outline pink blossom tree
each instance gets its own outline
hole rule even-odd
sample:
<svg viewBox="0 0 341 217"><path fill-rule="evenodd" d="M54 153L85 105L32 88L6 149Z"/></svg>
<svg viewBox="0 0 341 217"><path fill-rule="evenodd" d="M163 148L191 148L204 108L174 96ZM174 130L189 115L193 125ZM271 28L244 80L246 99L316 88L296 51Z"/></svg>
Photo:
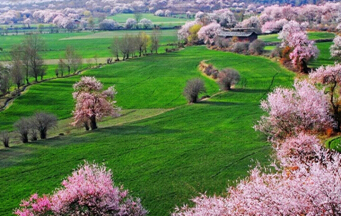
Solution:
<svg viewBox="0 0 341 217"><path fill-rule="evenodd" d="M217 10L212 12L214 13L209 14L209 15L213 21L214 20L222 26L224 27L233 26L237 23L236 19L233 12L227 8L224 9Z"/></svg>
<svg viewBox="0 0 341 217"><path fill-rule="evenodd" d="M292 62L292 64L300 70L300 72L307 73L308 69L307 65L309 60L313 58L316 58L319 52L314 42L309 40L306 31L305 33L306 26L304 23L300 24L294 21L291 21L283 26L283 30L279 34L279 39L282 39L282 48L287 46L293 49L289 56Z"/></svg>
<svg viewBox="0 0 341 217"><path fill-rule="evenodd" d="M276 173L269 173L268 168L264 168L265 172L258 166L250 171L250 175L238 183L236 187L231 187L228 189L227 196L208 196L203 194L191 200L196 204L192 207L186 205L181 208L177 207L173 215L184 216L282 216L300 216L304 215L313 216L317 215L330 216L341 215L341 155L337 152L332 152L322 147L316 137L303 134L299 134L296 138L288 138L280 148L283 152L277 156L280 158L279 167L274 164Z"/></svg>
<svg viewBox="0 0 341 217"><path fill-rule="evenodd" d="M103 86L101 82L97 81L95 77L82 77L80 81L73 85L74 90L73 97L76 101L76 106L73 112L74 118L73 126L84 126L88 131L89 127L89 122L92 130L97 129L97 121L106 116L118 116L120 109L115 106L116 101L113 100L117 92L115 90L114 86L110 87L106 90L102 92Z"/></svg>
<svg viewBox="0 0 341 217"><path fill-rule="evenodd" d="M190 29L195 25L199 24L199 22L197 21L189 21L185 23L178 32L178 38L179 40L183 40L187 41L187 40L191 33L190 34Z"/></svg>
<svg viewBox="0 0 341 217"><path fill-rule="evenodd" d="M341 59L341 36L336 36L333 41L333 45L331 45L330 50L330 52L331 56L335 58L340 61Z"/></svg>
<svg viewBox="0 0 341 217"><path fill-rule="evenodd" d="M305 80L301 81L296 80L294 84L294 89L280 88L276 88L272 93L268 94L268 99L261 101L261 108L269 114L266 116L262 116L261 119L254 128L268 135L272 139L280 139L294 135L300 132L315 131L320 131L334 126L334 123L329 111L329 104L326 96L322 90L318 90L316 87Z"/></svg>
<svg viewBox="0 0 341 217"><path fill-rule="evenodd" d="M299 68L300 72L304 73L308 73L308 67L307 67L309 60L310 60L317 57L319 53L319 49L315 46L315 42L313 41L308 40L308 37L306 33L302 32L299 32L292 35L289 40L289 47L294 48L292 52L291 52L289 56L291 60L293 65L298 68Z"/></svg>
<svg viewBox="0 0 341 217"><path fill-rule="evenodd" d="M15 211L15 214L22 216L39 215L75 216L101 216L105 215L114 216L126 216L130 215L135 216L147 215L147 211L142 206L139 198L135 199L130 196L128 190L124 190L122 186L118 187L114 185L112 178L112 174L110 170L108 171L105 166L100 166L96 164L90 164L86 162L81 166L62 182L62 187L56 190L53 195L49 196L44 195L43 197L39 198L37 194L32 195L28 201L21 201L20 208Z"/></svg>
<svg viewBox="0 0 341 217"><path fill-rule="evenodd" d="M216 23L217 22L213 22L205 26L201 27L201 28L198 33L198 37L199 39L204 41L205 44L212 44L214 41L215 36L218 34L221 28L220 24Z"/></svg>
<svg viewBox="0 0 341 217"><path fill-rule="evenodd" d="M336 64L333 66L322 66L320 67L316 70L311 73L310 73L309 77L312 81L323 84L327 86L329 90L328 92L330 96L329 101L333 111L333 116L337 123L337 130L340 131L341 119L341 115L339 110L340 108L340 101L338 97L338 92L341 85L341 64Z"/></svg>
<svg viewBox="0 0 341 217"><path fill-rule="evenodd" d="M261 30L261 24L258 18L259 17L253 16L252 16L249 18L244 20L236 26L238 27L245 28L253 28L256 32L260 32Z"/></svg>

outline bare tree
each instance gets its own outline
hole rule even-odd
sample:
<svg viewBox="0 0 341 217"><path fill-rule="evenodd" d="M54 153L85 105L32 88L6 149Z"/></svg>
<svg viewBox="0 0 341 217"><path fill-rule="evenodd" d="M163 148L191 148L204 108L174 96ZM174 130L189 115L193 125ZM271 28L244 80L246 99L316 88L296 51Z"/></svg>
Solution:
<svg viewBox="0 0 341 217"><path fill-rule="evenodd" d="M58 69L61 74L61 77L65 76L64 75L64 73L67 67L63 59L60 58L58 64Z"/></svg>
<svg viewBox="0 0 341 217"><path fill-rule="evenodd" d="M134 17L137 23L139 23L142 17L142 14L140 12L136 11L134 13Z"/></svg>
<svg viewBox="0 0 341 217"><path fill-rule="evenodd" d="M24 80L23 63L21 59L22 59L22 54L21 47L19 46L14 46L11 51L11 57L12 59L10 71L11 78L13 83L16 84L18 92L19 94L19 89Z"/></svg>
<svg viewBox="0 0 341 217"><path fill-rule="evenodd" d="M42 82L44 75L45 77L46 73L48 67L46 65L42 65L38 72L40 73L38 74L40 77Z"/></svg>
<svg viewBox="0 0 341 217"><path fill-rule="evenodd" d="M130 41L131 43L130 37L131 39L131 35L127 34L122 38L120 39L119 43L119 47L121 52L123 56L123 60L128 59L129 59L131 48Z"/></svg>
<svg viewBox="0 0 341 217"><path fill-rule="evenodd" d="M47 133L48 130L57 126L57 118L55 115L41 112L35 114L32 120L32 124L33 128L39 131L41 140L42 139L46 139Z"/></svg>
<svg viewBox="0 0 341 217"><path fill-rule="evenodd" d="M161 32L157 29L154 29L151 35L151 53L154 53L152 52L158 53L158 49L160 45L159 46L160 41L159 40Z"/></svg>
<svg viewBox="0 0 341 217"><path fill-rule="evenodd" d="M74 73L75 73L80 66L81 68L82 63L82 59L81 55L77 54L73 46L67 46L65 53L65 55L67 62L68 73L70 74L72 68Z"/></svg>
<svg viewBox="0 0 341 217"><path fill-rule="evenodd" d="M131 35L129 35L128 39L127 37L128 42L128 46L129 52L130 53L132 58L134 57L136 52L138 49L136 37L135 37Z"/></svg>
<svg viewBox="0 0 341 217"><path fill-rule="evenodd" d="M5 148L8 148L9 146L10 136L8 131L4 131L0 132L0 142L1 140Z"/></svg>
<svg viewBox="0 0 341 217"><path fill-rule="evenodd" d="M28 143L28 135L32 126L30 118L20 118L14 125L14 129L15 127L20 135L20 138L23 143Z"/></svg>
<svg viewBox="0 0 341 217"><path fill-rule="evenodd" d="M218 82L221 86L222 89L227 90L231 90L231 86L236 84L239 82L240 78L240 74L235 70L230 68L226 68L219 72L218 77Z"/></svg>
<svg viewBox="0 0 341 217"><path fill-rule="evenodd" d="M38 76L42 75L42 70L44 70L44 62L39 53L39 52L44 50L45 48L45 43L43 39L38 35L36 34L32 34L34 35L29 35L24 39L23 44L23 60L24 64L26 63L27 68L30 75L34 76L36 83L38 80ZM27 81L28 83L28 79L26 79Z"/></svg>
<svg viewBox="0 0 341 217"><path fill-rule="evenodd" d="M203 80L202 80L198 78L194 78L194 79L188 81L183 93L184 95L187 99L189 103L195 103L198 101L198 97L200 93L202 93L206 92L206 91Z"/></svg>
<svg viewBox="0 0 341 217"><path fill-rule="evenodd" d="M22 68L21 61L15 60L16 61L12 61L11 66L10 72L13 83L16 84L18 93L19 93L19 89L23 82L24 76Z"/></svg>
<svg viewBox="0 0 341 217"><path fill-rule="evenodd" d="M75 74L80 67L81 69L82 63L83 65L83 60L81 55L77 54L76 53L73 59L72 58L71 66L73 70L73 71Z"/></svg>
<svg viewBox="0 0 341 217"><path fill-rule="evenodd" d="M112 42L111 49L111 51L112 55L116 57L116 61L119 61L120 47L120 39L116 36L115 36Z"/></svg>
<svg viewBox="0 0 341 217"><path fill-rule="evenodd" d="M139 57L141 57L143 52L147 49L147 46L149 42L150 38L150 36L148 36L145 32L141 32L135 37L137 49L139 53Z"/></svg>
<svg viewBox="0 0 341 217"><path fill-rule="evenodd" d="M9 90L10 86L11 88L11 83L10 76L8 68L4 67L1 64L0 66L0 91L2 94L6 94Z"/></svg>

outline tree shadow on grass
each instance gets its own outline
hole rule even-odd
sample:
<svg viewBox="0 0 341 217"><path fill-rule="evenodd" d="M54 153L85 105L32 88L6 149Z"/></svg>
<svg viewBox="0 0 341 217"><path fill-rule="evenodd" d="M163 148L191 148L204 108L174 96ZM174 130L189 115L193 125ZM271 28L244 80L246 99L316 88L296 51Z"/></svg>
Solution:
<svg viewBox="0 0 341 217"><path fill-rule="evenodd" d="M266 89L244 89L238 88L240 89L232 89L231 92L244 93L264 93L269 91Z"/></svg>
<svg viewBox="0 0 341 217"><path fill-rule="evenodd" d="M239 106L244 104L242 103L227 102L217 101L212 101L208 100L210 101L202 101L197 104L207 105L220 106L228 107L229 106Z"/></svg>

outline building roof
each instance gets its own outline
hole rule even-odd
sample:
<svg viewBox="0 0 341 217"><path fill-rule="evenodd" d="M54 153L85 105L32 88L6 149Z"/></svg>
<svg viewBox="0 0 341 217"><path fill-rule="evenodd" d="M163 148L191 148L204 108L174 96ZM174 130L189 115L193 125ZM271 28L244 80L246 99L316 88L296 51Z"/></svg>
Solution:
<svg viewBox="0 0 341 217"><path fill-rule="evenodd" d="M221 31L218 35L218 36L225 37L248 37L252 35L253 34L257 34L254 32L241 32L225 31Z"/></svg>

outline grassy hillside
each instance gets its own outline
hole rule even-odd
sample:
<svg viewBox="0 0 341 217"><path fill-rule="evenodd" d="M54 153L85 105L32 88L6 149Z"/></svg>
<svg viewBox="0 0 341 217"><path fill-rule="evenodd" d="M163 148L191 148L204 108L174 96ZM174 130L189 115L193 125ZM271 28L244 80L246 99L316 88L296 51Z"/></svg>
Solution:
<svg viewBox="0 0 341 217"><path fill-rule="evenodd" d="M83 160L103 162L113 171L115 182L123 184L136 196L141 197L143 205L149 210L151 215L169 215L176 205L182 205L201 192L222 194L226 187L239 177L245 177L251 159L266 163L271 150L264 137L254 131L252 127L262 114L258 102L265 98L268 91L278 85L291 86L294 74L285 70L275 63L262 57L245 56L208 50L204 47L191 47L175 53L156 55L120 63L89 71L83 75L95 76L107 86L115 84L118 90L117 101L124 109L122 117L98 124L100 128L94 132L85 132L81 130L70 131L66 126L71 120L60 121L60 127L49 135L57 135L62 132L66 135L24 145L17 145L9 149L0 149L0 196L1 204L0 215L9 215L22 199L35 192L42 194L51 192ZM22 96L5 112L0 113L1 129L10 129L13 122L22 115L30 115L36 110L45 110L56 114L60 118L69 118L73 105L71 97L72 85L79 77L61 79L32 86L28 92ZM209 100L193 105L187 105L182 95L183 87L188 79L194 77L202 77L197 67L203 59L219 68L230 67L237 69L241 74L245 86L237 85L235 90L218 94ZM218 93L218 87L213 80L203 77L209 94Z"/></svg>

